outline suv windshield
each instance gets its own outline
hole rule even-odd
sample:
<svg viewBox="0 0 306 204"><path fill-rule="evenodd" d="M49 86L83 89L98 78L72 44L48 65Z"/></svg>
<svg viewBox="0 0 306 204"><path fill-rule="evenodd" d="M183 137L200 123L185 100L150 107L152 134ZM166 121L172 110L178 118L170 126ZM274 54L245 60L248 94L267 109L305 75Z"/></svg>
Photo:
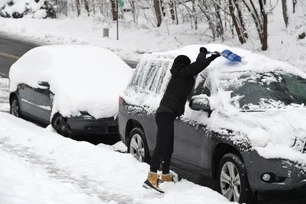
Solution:
<svg viewBox="0 0 306 204"><path fill-rule="evenodd" d="M286 73L274 72L270 72L266 73L245 73L241 75L230 83L221 80L220 86L226 91L231 91L231 102L238 108L244 111L258 111L273 108L285 108L289 106L304 106L306 103L306 79L299 76Z"/></svg>

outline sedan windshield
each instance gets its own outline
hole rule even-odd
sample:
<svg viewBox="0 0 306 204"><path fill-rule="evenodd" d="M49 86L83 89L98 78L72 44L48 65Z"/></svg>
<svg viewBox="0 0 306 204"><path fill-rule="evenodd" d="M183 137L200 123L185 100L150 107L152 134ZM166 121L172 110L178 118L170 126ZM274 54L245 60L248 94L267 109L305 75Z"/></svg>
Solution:
<svg viewBox="0 0 306 204"><path fill-rule="evenodd" d="M234 105L242 110L247 111L252 111L269 109L274 108L286 108L289 106L297 106L297 107L306 105L306 79L299 76L286 73L268 72L269 73L243 74L234 80L233 83L221 83L222 85L226 84L229 86L223 87L227 91L231 91L231 101Z"/></svg>

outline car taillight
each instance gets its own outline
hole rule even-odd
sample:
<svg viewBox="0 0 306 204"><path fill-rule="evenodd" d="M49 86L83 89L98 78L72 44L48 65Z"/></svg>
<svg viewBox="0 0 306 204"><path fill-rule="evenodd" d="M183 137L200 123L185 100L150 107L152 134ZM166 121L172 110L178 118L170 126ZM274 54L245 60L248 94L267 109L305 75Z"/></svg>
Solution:
<svg viewBox="0 0 306 204"><path fill-rule="evenodd" d="M122 97L119 97L119 104L123 104L124 100Z"/></svg>

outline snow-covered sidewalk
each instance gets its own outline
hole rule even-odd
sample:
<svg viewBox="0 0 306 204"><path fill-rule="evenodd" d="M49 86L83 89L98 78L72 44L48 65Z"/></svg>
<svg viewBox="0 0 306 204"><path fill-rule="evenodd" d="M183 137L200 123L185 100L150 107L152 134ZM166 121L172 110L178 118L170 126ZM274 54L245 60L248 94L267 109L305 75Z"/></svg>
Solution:
<svg viewBox="0 0 306 204"><path fill-rule="evenodd" d="M141 185L147 175L148 168L147 164L141 163L128 154L124 154L114 151L118 144L114 146L101 145L95 146L86 142L78 142L61 136L53 132L51 128L44 129L33 124L12 116L7 113L0 112L0 156L1 166L0 180L5 182L0 183L0 203L58 203L94 203L149 204L153 203L166 204L172 203L179 204L196 204L200 203L213 204L221 204L230 203L224 197L208 188L197 185L185 180L183 180L176 184L162 184L167 194L160 196L156 195L155 193L144 189Z"/></svg>
<svg viewBox="0 0 306 204"><path fill-rule="evenodd" d="M3 145L0 145L0 159L1 163L0 186L0 203L5 204L18 204L22 203L41 204L51 204L63 203L67 204L76 203L83 203L94 204L103 203L97 196L89 195L83 192L82 189L71 181L57 176L61 176L52 171L52 169L45 169L43 163L36 163L34 158L29 158L29 155L22 155L21 151L14 150L12 155L12 149L7 147L3 149Z"/></svg>

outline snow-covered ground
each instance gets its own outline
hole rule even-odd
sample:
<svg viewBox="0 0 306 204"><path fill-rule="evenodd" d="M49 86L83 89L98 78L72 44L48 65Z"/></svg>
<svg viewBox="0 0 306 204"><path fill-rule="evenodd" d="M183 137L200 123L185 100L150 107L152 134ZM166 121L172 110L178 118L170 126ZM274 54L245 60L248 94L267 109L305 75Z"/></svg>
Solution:
<svg viewBox="0 0 306 204"><path fill-rule="evenodd" d="M200 24L197 31L190 29L190 23L175 25L168 25L162 24L161 28L155 28L147 23L146 21L142 21L137 25L130 22L119 22L119 40L117 40L116 26L115 22L110 24L110 38L103 38L103 31L104 23L99 17L67 17L69 18L62 17L58 19L8 19L0 18L0 34L12 37L16 37L42 44L92 44L104 47L113 51L124 59L128 60L139 61L143 53L148 52L163 51L176 49L185 46L195 44L200 44L217 43L247 49L267 56L277 60L285 61L306 71L305 65L306 47L306 37L302 40L298 40L298 35L306 31L304 11L302 7L297 8L295 20L290 27L286 29L284 25L281 9L281 2L269 16L269 39L268 37L269 47L268 51L262 52L258 38L256 31L249 33L251 37L247 44L241 45L236 37L232 39L228 39L223 42L220 39L215 42L211 42L210 32L206 24Z"/></svg>
<svg viewBox="0 0 306 204"><path fill-rule="evenodd" d="M7 112L9 112L9 80L6 78L1 78L0 76L0 111Z"/></svg>
<svg viewBox="0 0 306 204"><path fill-rule="evenodd" d="M6 113L0 112L0 159L1 163L0 186L0 203L10 204L45 203L51 203L62 204L71 203L94 204L98 203L121 204L127 203L148 204L152 203L167 204L171 203L182 204L190 203L195 204L205 203L210 204L223 204L230 203L226 198L208 188L197 185L185 180L181 180L178 184L163 184L162 187L166 190L166 195L158 195L151 191L146 190L141 186L147 175L149 166L144 163L140 163L129 154L125 154L114 151L117 148L123 148L121 143L111 146L101 145L95 146L85 142L78 142L61 136L55 133L49 128L44 129Z"/></svg>

